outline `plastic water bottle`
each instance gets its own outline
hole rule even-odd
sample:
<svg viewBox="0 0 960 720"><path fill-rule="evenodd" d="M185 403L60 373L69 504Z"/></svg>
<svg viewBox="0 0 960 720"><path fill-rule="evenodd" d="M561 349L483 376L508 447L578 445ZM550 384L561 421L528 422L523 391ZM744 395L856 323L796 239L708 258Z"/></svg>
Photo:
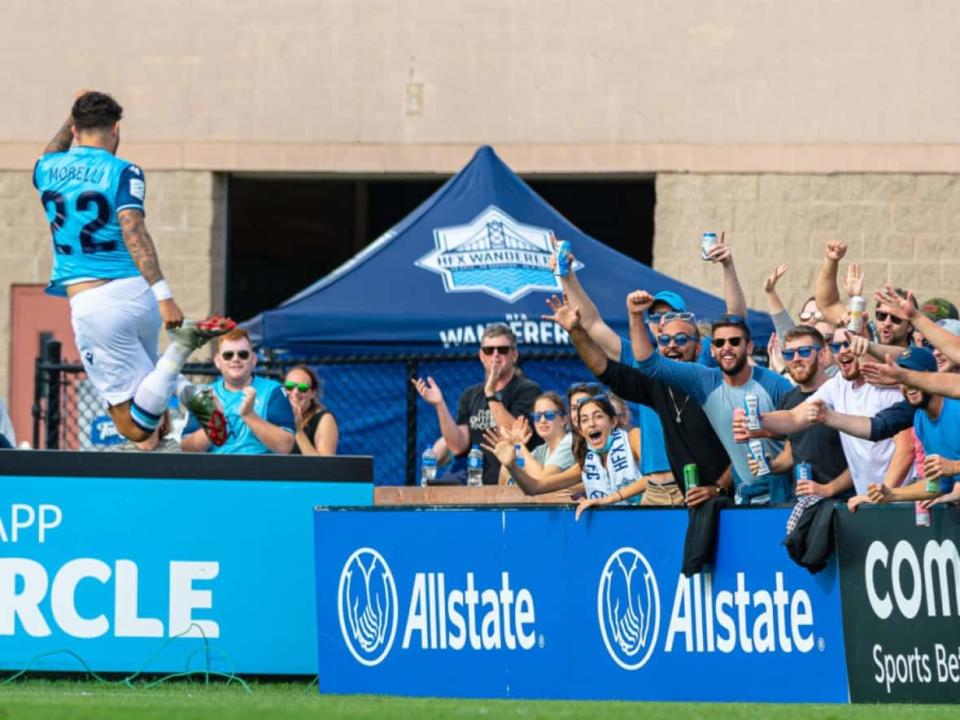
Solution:
<svg viewBox="0 0 960 720"><path fill-rule="evenodd" d="M483 454L478 445L473 444L469 453L467 465L468 467L467 486L471 487L477 487L482 486L483 470Z"/></svg>
<svg viewBox="0 0 960 720"><path fill-rule="evenodd" d="M423 453L421 457L421 486L425 487L435 480L437 467L437 457L432 447L428 447Z"/></svg>

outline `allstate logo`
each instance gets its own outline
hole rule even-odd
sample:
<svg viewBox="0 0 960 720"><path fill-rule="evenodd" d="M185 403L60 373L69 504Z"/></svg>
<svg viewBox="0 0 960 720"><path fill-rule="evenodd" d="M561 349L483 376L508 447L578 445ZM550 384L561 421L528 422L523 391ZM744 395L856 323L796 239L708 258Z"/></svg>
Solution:
<svg viewBox="0 0 960 720"><path fill-rule="evenodd" d="M610 655L619 666L627 670L637 670L648 661L656 644L660 620L660 600L656 578L650 565L644 556L634 548L621 547L609 557L601 574L598 590L597 603L599 626L604 643Z"/></svg>
<svg viewBox="0 0 960 720"><path fill-rule="evenodd" d="M415 262L416 266L442 275L446 292L484 292L511 304L532 291L560 292L561 288L549 265L552 252L549 229L520 223L496 206L491 205L467 224L434 229L435 248ZM578 270L584 266L576 261L573 267Z"/></svg>
<svg viewBox="0 0 960 720"><path fill-rule="evenodd" d="M395 639L398 619L397 591L392 572L381 554L372 548L363 547L350 554L341 572L338 590L338 608L340 625L344 640L353 657L363 665L372 667L382 662L389 652Z"/></svg>

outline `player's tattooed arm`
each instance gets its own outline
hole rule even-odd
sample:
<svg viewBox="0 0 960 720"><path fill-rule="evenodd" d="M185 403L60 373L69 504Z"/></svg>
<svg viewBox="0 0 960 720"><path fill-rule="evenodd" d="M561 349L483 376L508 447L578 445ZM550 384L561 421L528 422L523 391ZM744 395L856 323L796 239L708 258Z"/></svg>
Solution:
<svg viewBox="0 0 960 720"><path fill-rule="evenodd" d="M70 148L73 140L72 123L73 123L72 116L68 116L63 124L43 150L44 155L52 153L65 152Z"/></svg>
<svg viewBox="0 0 960 720"><path fill-rule="evenodd" d="M143 213L138 210L128 209L118 212L118 220L121 227L125 244L134 262L149 285L153 285L163 278L154 243L145 225Z"/></svg>

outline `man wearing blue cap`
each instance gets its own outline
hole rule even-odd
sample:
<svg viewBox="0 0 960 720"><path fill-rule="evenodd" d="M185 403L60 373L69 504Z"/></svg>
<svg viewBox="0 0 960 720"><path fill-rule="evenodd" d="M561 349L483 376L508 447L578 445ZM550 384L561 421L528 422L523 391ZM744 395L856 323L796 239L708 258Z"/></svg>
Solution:
<svg viewBox="0 0 960 720"><path fill-rule="evenodd" d="M956 432L960 424L960 400L949 398L923 391L914 385L915 381L937 373L938 363L932 352L923 347L912 347L903 351L891 365L900 379L900 390L910 413L914 432L925 456L922 463L922 474L928 483L938 483L938 488L934 491L921 482L894 488L875 483L869 485L868 494L871 501L879 503L896 501L927 500L949 492L960 479L960 433ZM901 423L886 423L879 417L849 416L820 407L815 419L845 433L874 440L890 437L901 429ZM870 373L869 364L864 363L864 373Z"/></svg>

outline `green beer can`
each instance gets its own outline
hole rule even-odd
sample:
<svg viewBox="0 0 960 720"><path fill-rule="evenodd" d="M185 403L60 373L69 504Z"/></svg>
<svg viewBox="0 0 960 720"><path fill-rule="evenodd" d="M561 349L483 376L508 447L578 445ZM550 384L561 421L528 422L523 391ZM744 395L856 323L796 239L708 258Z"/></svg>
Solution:
<svg viewBox="0 0 960 720"><path fill-rule="evenodd" d="M699 485L699 472L697 464L686 464L683 469L685 490L688 491L692 488Z"/></svg>

